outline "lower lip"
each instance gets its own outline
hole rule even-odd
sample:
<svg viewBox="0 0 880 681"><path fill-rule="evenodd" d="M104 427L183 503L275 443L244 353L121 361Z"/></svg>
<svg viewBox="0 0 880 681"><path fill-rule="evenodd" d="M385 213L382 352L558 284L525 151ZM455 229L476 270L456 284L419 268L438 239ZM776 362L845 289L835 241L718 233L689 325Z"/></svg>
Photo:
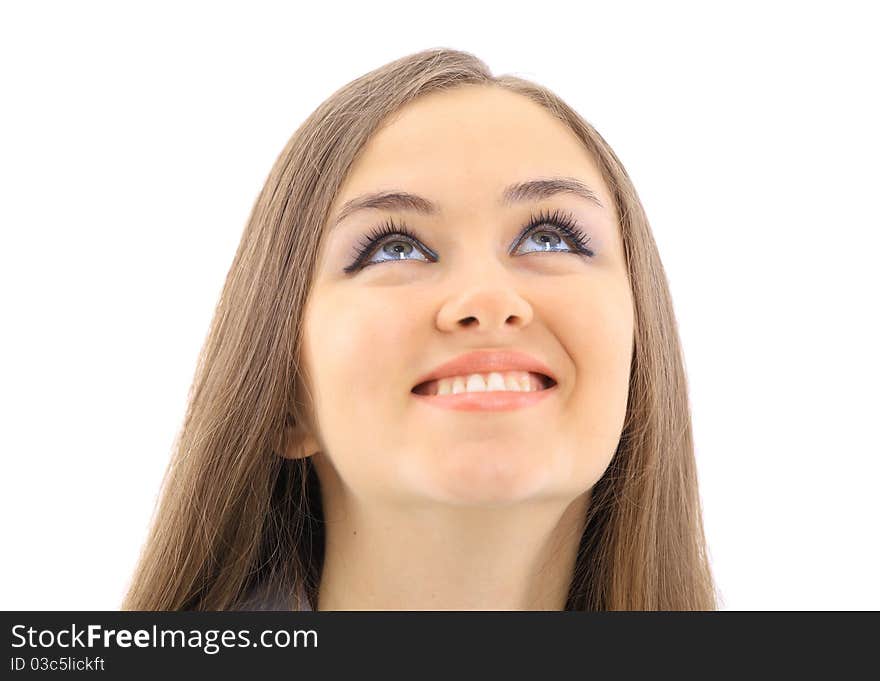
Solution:
<svg viewBox="0 0 880 681"><path fill-rule="evenodd" d="M558 383L551 387L536 391L523 392L509 391L496 391L450 394L446 395L424 395L413 393L415 397L433 406L446 409L468 411L495 411L512 410L531 406L543 400L556 391Z"/></svg>

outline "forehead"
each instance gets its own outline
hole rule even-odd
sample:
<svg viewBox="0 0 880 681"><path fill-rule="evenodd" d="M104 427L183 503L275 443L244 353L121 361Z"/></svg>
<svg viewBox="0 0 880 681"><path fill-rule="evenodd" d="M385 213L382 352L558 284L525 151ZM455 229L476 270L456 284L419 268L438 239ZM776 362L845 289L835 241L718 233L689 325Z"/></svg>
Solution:
<svg viewBox="0 0 880 681"><path fill-rule="evenodd" d="M334 214L348 200L360 194L390 189L401 189L428 196L450 210L472 210L496 200L501 189L511 183L535 177L566 176L580 179L597 193L605 206L612 206L608 190L591 156L567 125L553 117L547 110L523 96L500 88L468 85L423 96L392 115L361 150L334 202Z"/></svg>

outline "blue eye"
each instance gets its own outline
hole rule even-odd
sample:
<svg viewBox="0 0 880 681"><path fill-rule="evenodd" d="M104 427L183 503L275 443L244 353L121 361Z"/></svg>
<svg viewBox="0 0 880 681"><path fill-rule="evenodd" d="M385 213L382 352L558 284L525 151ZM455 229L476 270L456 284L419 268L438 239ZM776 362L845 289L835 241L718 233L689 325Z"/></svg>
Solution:
<svg viewBox="0 0 880 681"><path fill-rule="evenodd" d="M595 254L588 246L590 239L578 226L575 220L569 215L556 211L550 215L532 215L529 221L520 232L510 253L514 253L522 243L536 248L524 253L543 252L575 253L591 259ZM365 237L355 253L353 263L343 269L348 274L368 266L395 260L412 260L408 256L416 249L427 254L427 258L416 259L425 262L435 262L440 258L435 251L421 244L421 240L403 224L395 226L393 219L389 219ZM556 247L563 241L562 236L570 246L568 250L561 250ZM378 252L387 259L373 260L369 257ZM536 229L551 225L552 229Z"/></svg>

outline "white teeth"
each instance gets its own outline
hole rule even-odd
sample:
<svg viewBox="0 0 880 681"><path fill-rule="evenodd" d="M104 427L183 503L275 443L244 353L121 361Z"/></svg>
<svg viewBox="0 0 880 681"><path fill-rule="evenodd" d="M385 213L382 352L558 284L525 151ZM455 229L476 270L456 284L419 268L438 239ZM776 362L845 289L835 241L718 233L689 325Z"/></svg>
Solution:
<svg viewBox="0 0 880 681"><path fill-rule="evenodd" d="M489 391L505 391L506 389L505 381L502 375L496 372L491 372L489 376L486 389Z"/></svg>
<svg viewBox="0 0 880 681"><path fill-rule="evenodd" d="M477 392L486 391L487 388L485 380L482 375L476 374L472 374L467 377L466 388L466 392Z"/></svg>
<svg viewBox="0 0 880 681"><path fill-rule="evenodd" d="M491 372L487 374L472 374L465 376L446 377L433 382L429 387L428 394L440 395L455 394L467 392L514 391L535 391L543 389L542 381L538 377L527 372L516 371L512 372Z"/></svg>

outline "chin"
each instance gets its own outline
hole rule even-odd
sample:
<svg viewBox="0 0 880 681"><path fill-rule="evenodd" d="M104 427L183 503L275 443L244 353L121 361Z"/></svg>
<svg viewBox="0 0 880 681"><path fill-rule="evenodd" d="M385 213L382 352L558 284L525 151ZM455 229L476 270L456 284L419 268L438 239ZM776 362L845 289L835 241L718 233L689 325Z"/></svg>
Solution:
<svg viewBox="0 0 880 681"><path fill-rule="evenodd" d="M511 451L488 455L484 444L479 451L458 451L444 456L441 461L424 462L420 470L409 470L405 484L420 496L451 505L495 507L508 505L538 498L548 498L552 487L552 477L547 461L533 455L527 458L517 456Z"/></svg>

